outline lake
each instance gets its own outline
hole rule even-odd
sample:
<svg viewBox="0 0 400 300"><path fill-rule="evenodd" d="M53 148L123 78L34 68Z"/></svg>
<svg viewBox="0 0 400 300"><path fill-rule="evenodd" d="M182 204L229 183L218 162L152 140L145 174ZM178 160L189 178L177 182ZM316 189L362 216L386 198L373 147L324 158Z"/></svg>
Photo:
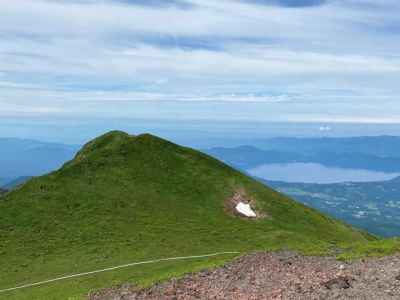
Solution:
<svg viewBox="0 0 400 300"><path fill-rule="evenodd" d="M366 182L390 180L400 175L399 173L387 173L368 170L356 169L347 169L335 167L329 167L316 163L289 163L285 164L270 164L262 165L246 171L253 176L268 180L289 182L314 183L318 183L322 184L327 183L350 182Z"/></svg>

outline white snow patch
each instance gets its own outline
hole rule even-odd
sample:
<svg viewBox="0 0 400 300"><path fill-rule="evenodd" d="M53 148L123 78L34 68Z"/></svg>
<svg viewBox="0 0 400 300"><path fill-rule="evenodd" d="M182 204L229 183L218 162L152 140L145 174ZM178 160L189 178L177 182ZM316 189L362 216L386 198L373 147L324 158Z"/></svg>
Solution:
<svg viewBox="0 0 400 300"><path fill-rule="evenodd" d="M254 212L250 206L250 204L246 204L242 202L239 202L235 207L237 211L238 212L243 215L247 217L248 217L252 218L257 217L256 213Z"/></svg>

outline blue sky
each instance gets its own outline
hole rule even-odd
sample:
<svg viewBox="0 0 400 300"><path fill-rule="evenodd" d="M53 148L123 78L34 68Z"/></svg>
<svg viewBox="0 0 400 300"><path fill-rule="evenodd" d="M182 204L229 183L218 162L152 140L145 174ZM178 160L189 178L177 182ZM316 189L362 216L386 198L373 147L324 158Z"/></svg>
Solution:
<svg viewBox="0 0 400 300"><path fill-rule="evenodd" d="M400 0L144 0L14 0L4 2L0 11L0 116L107 117L178 120L182 119L245 120L314 122L400 123L400 17Z"/></svg>

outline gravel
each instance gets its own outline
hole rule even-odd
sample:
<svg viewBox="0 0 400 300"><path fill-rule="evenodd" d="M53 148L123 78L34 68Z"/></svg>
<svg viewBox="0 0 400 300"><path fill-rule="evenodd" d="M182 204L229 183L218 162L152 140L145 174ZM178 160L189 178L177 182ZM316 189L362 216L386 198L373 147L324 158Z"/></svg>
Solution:
<svg viewBox="0 0 400 300"><path fill-rule="evenodd" d="M298 300L329 299L377 299L381 300L392 299L400 299L400 255L393 256L376 259L361 260L345 263L338 261L332 257L311 257L301 256L291 252L280 252L276 253L257 253L246 255L220 268L188 275L180 279L173 279L144 290L140 290L131 285L127 285L112 289L103 290L89 295L89 300L136 300L147 299L152 300L169 299L173 300L212 299L252 300L257 299L294 299Z"/></svg>

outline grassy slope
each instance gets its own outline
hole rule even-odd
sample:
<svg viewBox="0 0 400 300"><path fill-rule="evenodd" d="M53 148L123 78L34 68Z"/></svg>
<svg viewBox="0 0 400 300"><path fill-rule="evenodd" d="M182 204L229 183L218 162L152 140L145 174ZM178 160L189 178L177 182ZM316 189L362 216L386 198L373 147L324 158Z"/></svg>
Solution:
<svg viewBox="0 0 400 300"><path fill-rule="evenodd" d="M222 251L237 250L242 251L284 248L298 249L309 252L321 252L336 244L345 244L355 241L362 242L366 240L365 235L291 200L208 156L149 135L133 137L121 132L111 132L86 145L76 158L61 169L46 176L32 179L22 187L6 195L0 202L0 289L23 283L47 279L59 275L86 271L134 261L163 257L201 254ZM80 296L93 289L127 281L139 282L143 284L177 274L220 263L229 257L182 263L165 263L159 266L149 266L116 272L39 288L29 289L18 293L0 294L5 299L66 299ZM231 216L224 212L223 202L238 189L244 189L248 195L257 201L257 209L268 214L271 218L250 221Z"/></svg>
<svg viewBox="0 0 400 300"><path fill-rule="evenodd" d="M370 241L366 243L362 242L357 242L343 247L343 252L336 258L343 260L350 260L362 258L375 257L381 257L391 255L400 252L400 238L393 238L391 239L385 239Z"/></svg>

